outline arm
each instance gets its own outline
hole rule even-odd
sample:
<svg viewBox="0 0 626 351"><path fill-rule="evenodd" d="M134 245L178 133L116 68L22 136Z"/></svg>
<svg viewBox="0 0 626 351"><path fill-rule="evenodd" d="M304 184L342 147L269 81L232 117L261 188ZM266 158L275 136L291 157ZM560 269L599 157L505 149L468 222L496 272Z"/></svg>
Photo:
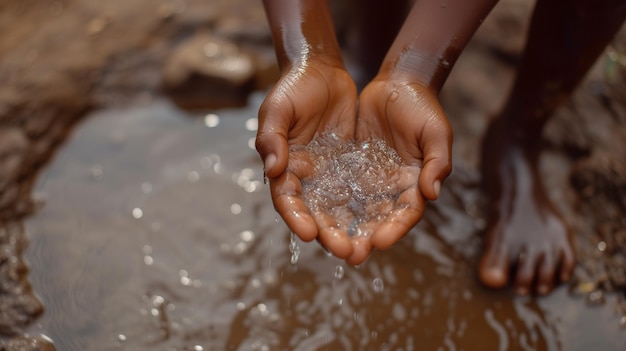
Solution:
<svg viewBox="0 0 626 351"><path fill-rule="evenodd" d="M312 61L316 61L336 67L343 68L343 64L340 49L336 37L331 15L327 1L313 0L264 0L263 3L271 30L278 61L281 71L283 72L299 65L305 65Z"/></svg>
<svg viewBox="0 0 626 351"><path fill-rule="evenodd" d="M380 75L393 79L398 79L420 84L436 92L440 90L459 56L484 19L495 5L498 0L418 0L414 6L387 54L381 66Z"/></svg>

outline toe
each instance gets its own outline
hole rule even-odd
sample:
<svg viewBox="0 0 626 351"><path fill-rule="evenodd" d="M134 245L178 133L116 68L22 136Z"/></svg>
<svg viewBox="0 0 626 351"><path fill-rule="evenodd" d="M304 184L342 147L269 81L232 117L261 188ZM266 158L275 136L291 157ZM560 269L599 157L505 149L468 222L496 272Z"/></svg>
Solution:
<svg viewBox="0 0 626 351"><path fill-rule="evenodd" d="M490 245L485 251L481 260L479 270L479 277L483 284L492 288L501 288L507 285L509 277L509 261L505 250Z"/></svg>
<svg viewBox="0 0 626 351"><path fill-rule="evenodd" d="M575 265L575 259L572 247L568 245L561 251L561 260L560 279L562 283L568 281L571 276L573 270Z"/></svg>
<svg viewBox="0 0 626 351"><path fill-rule="evenodd" d="M535 276L535 272L537 260L536 254L532 253L526 253L522 254L519 260L517 268L515 284L515 289L518 295L527 295L530 293L531 289Z"/></svg>
<svg viewBox="0 0 626 351"><path fill-rule="evenodd" d="M545 295L552 291L554 285L555 279L555 275L557 262L555 259L554 254L544 254L541 262L538 269L538 277L537 281L536 286L537 293L541 295Z"/></svg>

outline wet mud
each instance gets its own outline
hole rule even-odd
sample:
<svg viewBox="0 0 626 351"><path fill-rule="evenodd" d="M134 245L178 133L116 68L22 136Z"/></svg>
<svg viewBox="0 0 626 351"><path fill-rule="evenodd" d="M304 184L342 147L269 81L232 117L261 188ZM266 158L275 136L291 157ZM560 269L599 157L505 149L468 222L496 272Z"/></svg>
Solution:
<svg viewBox="0 0 626 351"><path fill-rule="evenodd" d="M490 292L481 287L475 278L475 258L481 244L477 234L485 221L475 208L479 195L475 173L458 166L438 202L431 207L422 223L391 251L376 253L358 269L329 256L317 244L296 242L296 260L289 251L290 234L273 210L267 186L262 183L262 166L252 147L255 110L263 95L256 95L249 109L217 111L213 116L190 118L163 100L146 107L102 112L91 117L79 128L44 174L36 190L47 204L26 223L32 240L25 258L30 262L32 283L47 309L28 333L47 335L60 350L128 350L146 348L192 350L416 350L420 349L583 350L589 345L603 349L619 349L626 341L615 306L617 295L605 296L605 304L596 308L585 307L584 297L572 297L564 285L547 299L517 298L510 291Z"/></svg>
<svg viewBox="0 0 626 351"><path fill-rule="evenodd" d="M0 224L0 350L135 350L139 349L218 350L591 350L617 350L626 347L626 143L626 33L623 29L570 102L549 125L545 133L547 151L542 160L542 174L552 197L574 230L578 262L573 281L544 298L516 298L511 290L489 291L478 284L475 271L484 226L477 160L479 141L490 116L495 115L507 92L523 42L531 3L525 0L502 0L461 57L442 93L442 102L455 129L454 170L437 202L430 204L422 222L391 251L376 253L357 269L327 255L316 243L290 243L290 234L274 212L253 145L256 111L264 93L247 96L251 91L267 87L277 75L269 35L259 3L247 1L162 1L158 5L142 0L112 2L68 1L0 1L0 32L0 62ZM182 112L177 106L205 109L201 112ZM239 109L216 109L224 105L238 105ZM348 25L339 17L340 33Z"/></svg>

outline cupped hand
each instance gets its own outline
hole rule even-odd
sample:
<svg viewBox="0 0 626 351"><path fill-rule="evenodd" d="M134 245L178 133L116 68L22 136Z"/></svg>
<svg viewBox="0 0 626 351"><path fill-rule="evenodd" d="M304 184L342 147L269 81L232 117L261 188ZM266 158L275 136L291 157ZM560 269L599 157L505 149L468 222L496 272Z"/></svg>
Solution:
<svg viewBox="0 0 626 351"><path fill-rule="evenodd" d="M351 256L353 250L351 241L346 232L338 229L333 218L327 213L310 213L302 198L302 187L301 180L310 175L314 169L311 157L304 147L319 133L331 130L337 137L347 140L354 140L357 96L355 83L344 68L315 62L297 63L283 74L281 78L267 96L259 110L259 127L256 140L256 147L264 163L266 176L269 180L272 199L275 207L290 229L304 241L318 240L337 257L344 258Z"/></svg>
<svg viewBox="0 0 626 351"><path fill-rule="evenodd" d="M438 100L436 92L425 86L396 79L377 77L366 86L360 96L356 136L358 142L373 139L382 139L395 149L407 165L421 167L418 182L403 187L387 217L370 228L371 235L364 236L356 236L352 239L353 252L347 260L350 264L359 264L365 260L373 248L385 250L390 247L407 233L422 217L426 204L426 200L435 200L439 195L441 183L451 172L451 157L452 131L444 112Z"/></svg>

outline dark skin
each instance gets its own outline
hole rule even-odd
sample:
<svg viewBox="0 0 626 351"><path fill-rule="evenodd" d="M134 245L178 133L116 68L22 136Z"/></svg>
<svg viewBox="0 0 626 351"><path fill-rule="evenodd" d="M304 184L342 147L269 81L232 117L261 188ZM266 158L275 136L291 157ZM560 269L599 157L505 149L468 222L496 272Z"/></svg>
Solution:
<svg viewBox="0 0 626 351"><path fill-rule="evenodd" d="M316 0L264 0L282 75L260 108L257 149L264 162L275 207L292 231L305 241L317 240L334 254L352 264L361 264L373 249L387 249L404 236L421 218L428 200L437 200L442 181L450 174L452 131L437 96L456 60L480 24L497 0L447 0L443 6L440 0L417 0L396 36L385 35L393 40L377 72L358 96L355 83L345 69L336 38L327 2ZM483 173L485 188L490 200L489 224L479 271L480 280L489 287L498 288L513 282L518 293L549 293L557 281L568 280L574 265L571 240L566 224L546 196L537 169L540 148L538 140L544 124L575 87L618 29L626 16L626 6L616 0L538 0L528 43L520 69L519 78L501 115L493 121L484 140ZM345 140L382 139L395 148L406 164L422 166L418 184L401 193L390 215L378 223L367 223L374 234L364 237L350 237L336 226L337 221L329 214L309 212L302 199L300 180L314 171L310 158L304 151L289 152L290 146L307 144L317 133L331 130Z"/></svg>

